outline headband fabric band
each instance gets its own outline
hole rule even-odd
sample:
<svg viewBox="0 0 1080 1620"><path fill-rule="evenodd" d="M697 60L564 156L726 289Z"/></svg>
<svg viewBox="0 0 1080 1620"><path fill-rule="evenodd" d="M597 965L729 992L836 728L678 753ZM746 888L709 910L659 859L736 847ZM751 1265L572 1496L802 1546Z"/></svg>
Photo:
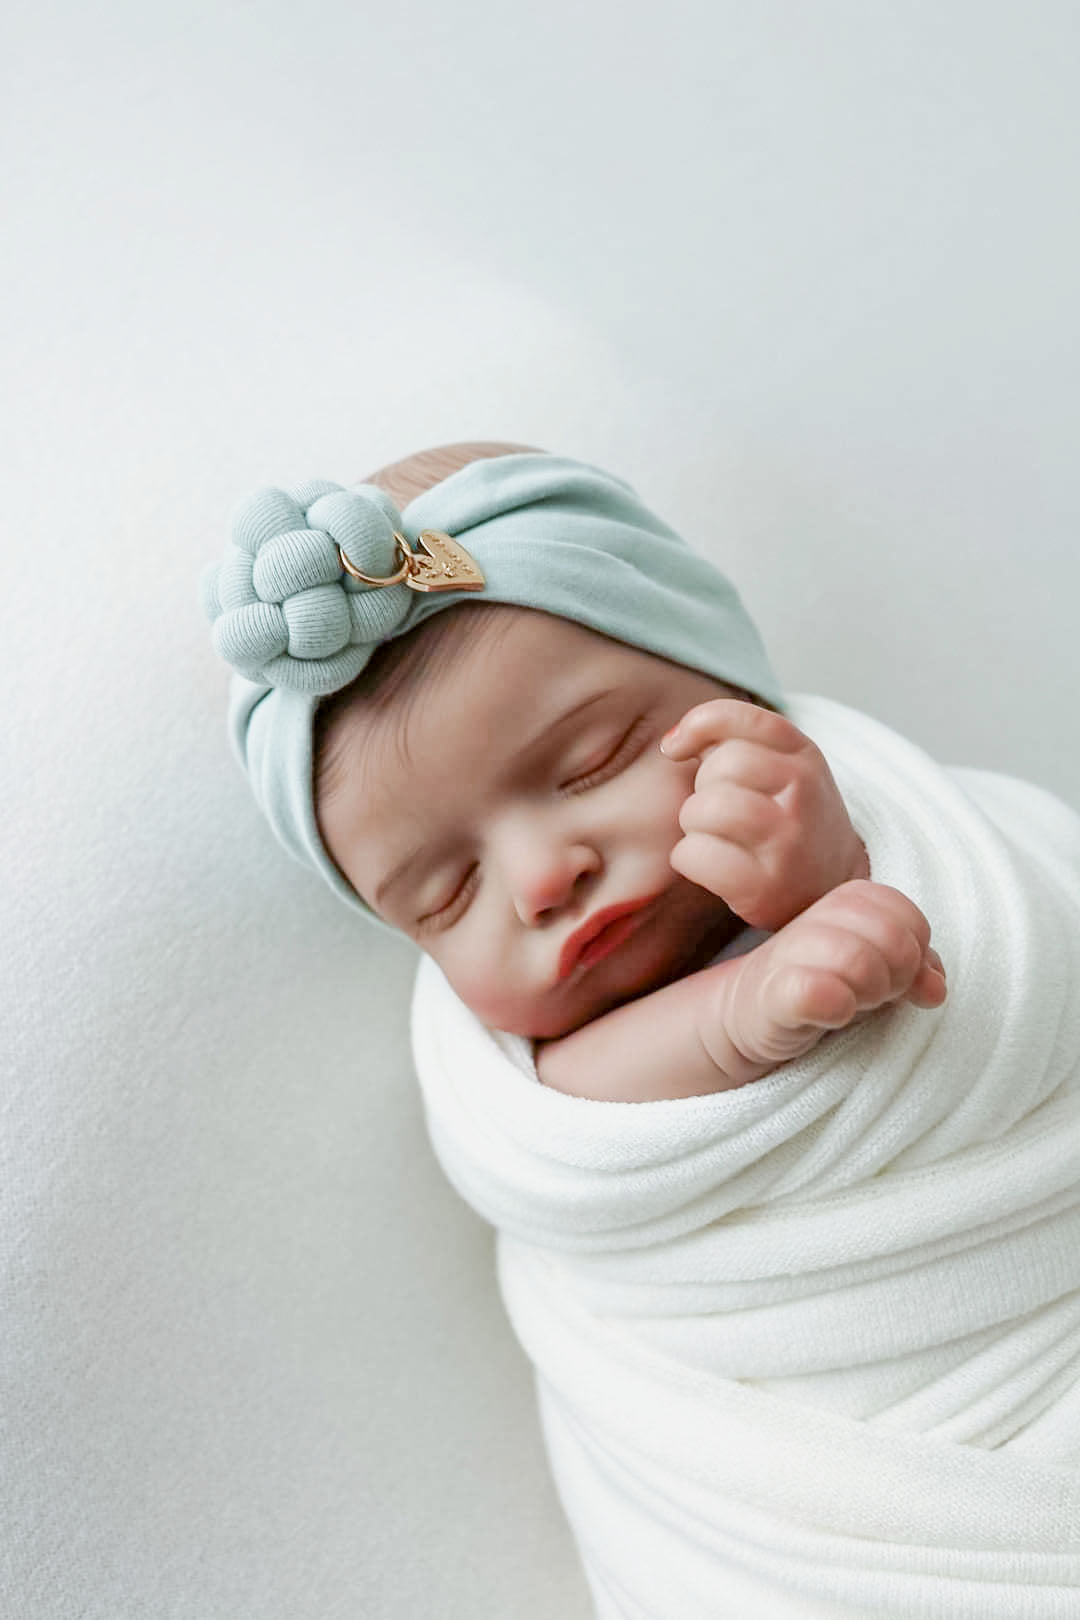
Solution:
<svg viewBox="0 0 1080 1620"><path fill-rule="evenodd" d="M386 926L352 889L327 852L318 833L312 789L312 721L321 698L354 680L379 644L406 634L434 613L464 600L493 601L543 610L740 687L782 709L783 699L757 630L726 577L643 505L627 482L591 465L543 453L519 453L473 461L415 498L401 511L373 484L347 488L323 481L257 491L233 509L231 542L223 559L202 575L203 606L214 627L214 644L234 669L229 698L229 733L234 751L277 838L295 859L316 869L341 899L368 918ZM366 587L345 570L337 548L362 573L382 579L394 575L401 562L395 530L414 546L424 529L443 531L462 544L485 575L483 590L421 593L402 584Z"/></svg>

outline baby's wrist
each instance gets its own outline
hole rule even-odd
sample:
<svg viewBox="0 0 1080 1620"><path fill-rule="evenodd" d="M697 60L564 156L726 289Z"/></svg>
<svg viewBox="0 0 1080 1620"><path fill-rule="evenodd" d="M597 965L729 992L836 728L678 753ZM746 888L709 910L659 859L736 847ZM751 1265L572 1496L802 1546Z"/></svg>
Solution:
<svg viewBox="0 0 1080 1620"><path fill-rule="evenodd" d="M760 1078L776 1066L776 1059L766 1057L760 1050L760 998L752 982L756 975L752 963L756 950L716 966L702 976L708 983L708 990L698 1009L695 1025L697 1037L707 1058L724 1078L727 1085L734 1088Z"/></svg>

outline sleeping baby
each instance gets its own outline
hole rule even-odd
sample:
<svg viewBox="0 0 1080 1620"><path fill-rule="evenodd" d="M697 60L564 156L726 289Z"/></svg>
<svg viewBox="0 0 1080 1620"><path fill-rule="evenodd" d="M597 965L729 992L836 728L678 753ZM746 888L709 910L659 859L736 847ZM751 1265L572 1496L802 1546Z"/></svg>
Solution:
<svg viewBox="0 0 1080 1620"><path fill-rule="evenodd" d="M1067 1614L1080 1565L1080 822L1050 795L1003 777L944 768L870 717L822 699L782 695L755 627L725 575L603 469L526 447L471 443L420 453L349 489L326 481L261 490L235 508L230 545L202 582L217 651L232 665L228 730L274 835L370 926L406 934L419 949L412 1045L433 1147L455 1187L498 1231L499 1284L515 1331L535 1367L547 1452L600 1615L679 1620L927 1614L995 1620Z"/></svg>
<svg viewBox="0 0 1080 1620"><path fill-rule="evenodd" d="M868 1010L903 997L920 1006L938 1006L946 992L927 920L905 896L869 880L868 861L820 751L759 695L547 610L537 606L462 600L376 650L360 674L315 709L311 793L320 842L344 880L380 920L407 934L437 963L461 998L491 1027L534 1038L541 1082L577 1095L632 1101L709 1091L754 1080ZM506 447L465 445L420 454L367 480L400 499ZM773 935L748 953L705 967L746 925Z"/></svg>
<svg viewBox="0 0 1080 1620"><path fill-rule="evenodd" d="M327 851L358 895L435 960L463 1001L491 1027L537 1039L537 1072L543 1083L580 1096L637 1101L741 1085L806 1050L828 1030L900 997L930 1008L945 999L944 980L925 917L895 889L870 882L866 857L821 752L782 715L707 675L534 608L463 603L415 631L392 660L374 658L358 681L316 720L314 791L318 824ZM748 953L704 967L744 924L774 935Z"/></svg>

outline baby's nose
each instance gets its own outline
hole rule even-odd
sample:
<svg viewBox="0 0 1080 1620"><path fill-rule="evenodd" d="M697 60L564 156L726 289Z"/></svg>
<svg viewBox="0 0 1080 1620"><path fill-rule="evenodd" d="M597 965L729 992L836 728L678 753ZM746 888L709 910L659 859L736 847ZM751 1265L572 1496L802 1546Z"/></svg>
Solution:
<svg viewBox="0 0 1080 1620"><path fill-rule="evenodd" d="M582 844L545 849L534 848L520 861L515 883L515 906L521 920L528 926L535 926L577 899L591 875L600 869L600 857L596 851Z"/></svg>

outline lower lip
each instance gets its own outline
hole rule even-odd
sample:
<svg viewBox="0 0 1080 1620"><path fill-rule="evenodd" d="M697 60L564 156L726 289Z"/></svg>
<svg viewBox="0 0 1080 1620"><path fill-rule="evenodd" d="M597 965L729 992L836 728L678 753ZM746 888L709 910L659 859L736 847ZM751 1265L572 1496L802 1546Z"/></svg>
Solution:
<svg viewBox="0 0 1080 1620"><path fill-rule="evenodd" d="M618 948L637 927L643 915L644 907L609 924L586 945L575 964L575 972L586 968Z"/></svg>

